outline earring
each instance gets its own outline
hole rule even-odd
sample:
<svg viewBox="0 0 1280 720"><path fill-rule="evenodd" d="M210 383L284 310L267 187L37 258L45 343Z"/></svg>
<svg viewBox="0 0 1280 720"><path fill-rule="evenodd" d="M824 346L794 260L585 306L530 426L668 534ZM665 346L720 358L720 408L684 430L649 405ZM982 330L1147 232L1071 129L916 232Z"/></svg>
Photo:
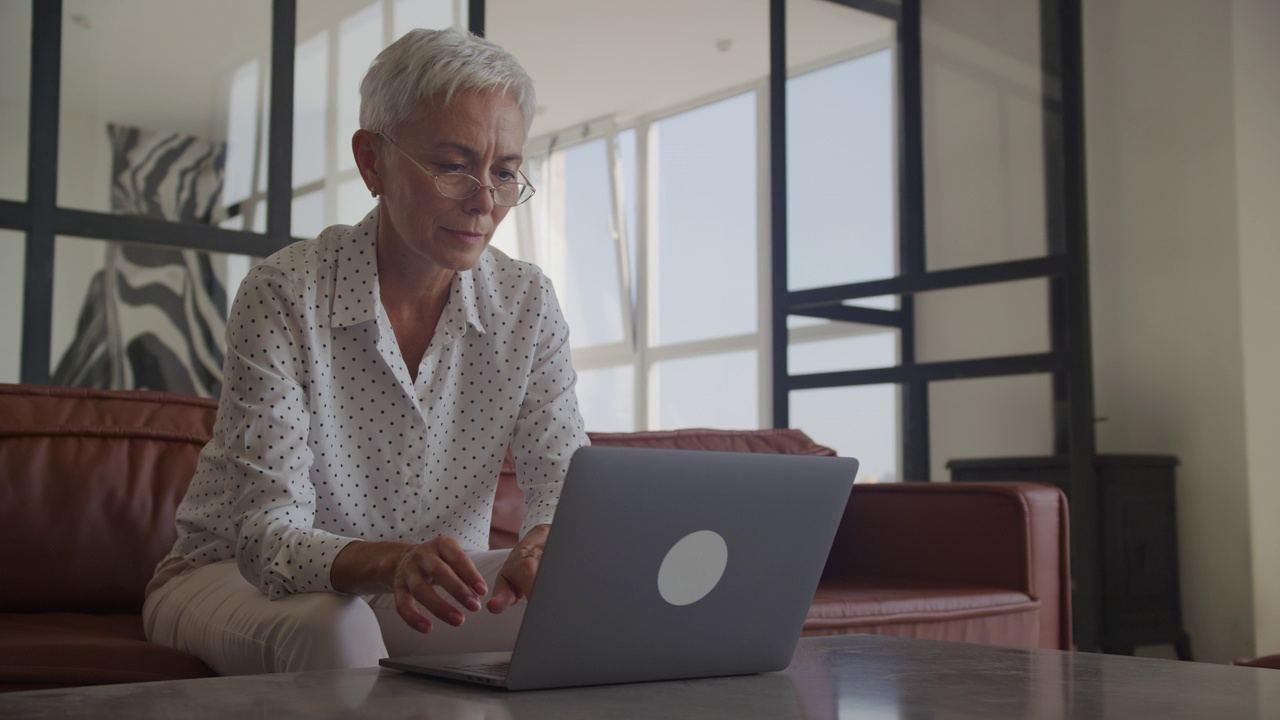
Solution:
<svg viewBox="0 0 1280 720"><path fill-rule="evenodd" d="M370 190L371 194L371 197L376 198L378 197L378 192L375 190L371 188Z"/></svg>

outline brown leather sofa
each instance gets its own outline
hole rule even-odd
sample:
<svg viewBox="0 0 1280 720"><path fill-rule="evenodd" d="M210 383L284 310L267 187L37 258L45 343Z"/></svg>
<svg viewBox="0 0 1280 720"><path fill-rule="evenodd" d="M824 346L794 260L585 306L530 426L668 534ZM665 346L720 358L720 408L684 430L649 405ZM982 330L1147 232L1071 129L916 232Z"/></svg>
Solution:
<svg viewBox="0 0 1280 720"><path fill-rule="evenodd" d="M192 475L198 452L210 435L217 405L212 401L171 394L0 385L0 691L210 676L213 672L196 658L145 641L139 616L144 586L174 539L173 513ZM1066 503L1060 492L1048 486L1012 483L856 485L805 628L809 635L861 632L1030 647L1070 648L1070 627ZM824 455L832 451L791 430L737 431L687 430L683 431L591 435L596 444ZM502 476L494 516L492 545L510 546L524 509L509 463Z"/></svg>

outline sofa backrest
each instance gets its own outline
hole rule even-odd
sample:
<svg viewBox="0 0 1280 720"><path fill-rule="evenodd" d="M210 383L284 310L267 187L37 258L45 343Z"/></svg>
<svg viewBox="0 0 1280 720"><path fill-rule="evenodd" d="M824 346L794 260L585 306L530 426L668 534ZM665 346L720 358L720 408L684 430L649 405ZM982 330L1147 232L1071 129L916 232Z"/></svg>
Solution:
<svg viewBox="0 0 1280 720"><path fill-rule="evenodd" d="M0 612L57 612L132 613L140 611L145 588L159 560L167 554L176 537L174 514L194 473L199 452L212 436L217 404L212 400L169 393L100 390L0 384L0 545L6 556L0 567ZM689 430L624 433L589 433L594 445L795 454L830 456L836 454L797 430ZM508 454L503 466L492 519L491 547L504 548L515 544L526 509L516 480L514 464Z"/></svg>
<svg viewBox="0 0 1280 720"><path fill-rule="evenodd" d="M215 401L167 393L93 390L0 384L0 545L6 556L0 567L0 612L136 612L142 607L143 591L157 563L170 549L176 537L174 514L192 476L200 450L210 438L216 411Z"/></svg>
<svg viewBox="0 0 1280 720"><path fill-rule="evenodd" d="M588 433L592 445L655 448L827 456L835 456L835 450L816 443L802 431L791 429L737 430L698 429L684 429L672 431L652 431L628 433ZM509 453L505 459L495 500L490 539L491 548L504 548L513 546L517 540L525 509L522 492L518 487L513 459Z"/></svg>

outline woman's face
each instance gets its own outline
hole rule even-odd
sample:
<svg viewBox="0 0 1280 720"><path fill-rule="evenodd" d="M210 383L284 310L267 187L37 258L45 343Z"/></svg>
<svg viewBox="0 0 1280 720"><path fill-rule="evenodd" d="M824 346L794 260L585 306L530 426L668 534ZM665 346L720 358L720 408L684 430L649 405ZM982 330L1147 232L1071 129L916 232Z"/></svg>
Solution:
<svg viewBox="0 0 1280 720"><path fill-rule="evenodd" d="M434 174L457 172L469 174L486 185L517 181L525 135L524 118L515 100L507 94L465 92L457 94L443 107L424 102L407 120L389 134L404 154L378 136L368 138L376 153L373 189L382 196L378 247L379 263L389 262L405 269L419 267L423 270L462 271L472 269L510 208L496 205L488 189L481 189L461 201L443 196L431 178L406 158L405 153Z"/></svg>

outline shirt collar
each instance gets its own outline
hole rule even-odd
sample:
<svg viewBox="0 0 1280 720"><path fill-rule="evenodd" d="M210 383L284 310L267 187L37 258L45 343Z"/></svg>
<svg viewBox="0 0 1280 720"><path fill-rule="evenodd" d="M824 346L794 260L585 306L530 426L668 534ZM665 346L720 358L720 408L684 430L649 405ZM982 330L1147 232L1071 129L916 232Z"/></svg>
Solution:
<svg viewBox="0 0 1280 720"><path fill-rule="evenodd" d="M376 253L376 240L378 228L378 208L376 207L354 226L338 226L325 231L338 233L338 258L335 270L335 292L332 314L333 327L344 327L376 319L378 284Z"/></svg>
<svg viewBox="0 0 1280 720"><path fill-rule="evenodd" d="M330 229L340 233L332 321L334 327L350 326L376 319L379 289L376 256L379 211L376 207L355 225ZM456 274L442 320L446 324L468 324L482 334L485 330L481 305L485 302L485 292L476 286L492 287L494 271L493 257L485 251L474 269Z"/></svg>

